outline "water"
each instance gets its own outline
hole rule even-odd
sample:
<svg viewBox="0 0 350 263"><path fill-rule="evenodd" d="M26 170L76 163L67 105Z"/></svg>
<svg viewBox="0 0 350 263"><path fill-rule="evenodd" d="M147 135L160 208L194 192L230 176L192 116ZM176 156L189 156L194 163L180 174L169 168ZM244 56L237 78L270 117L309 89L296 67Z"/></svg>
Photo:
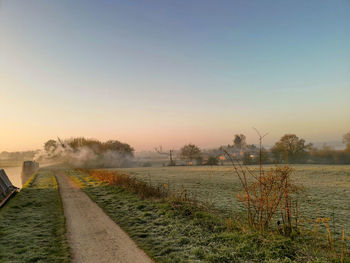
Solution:
<svg viewBox="0 0 350 263"><path fill-rule="evenodd" d="M20 167L0 167L4 169L6 173L13 185L20 188L22 187L22 183L21 176L22 167L18 166Z"/></svg>

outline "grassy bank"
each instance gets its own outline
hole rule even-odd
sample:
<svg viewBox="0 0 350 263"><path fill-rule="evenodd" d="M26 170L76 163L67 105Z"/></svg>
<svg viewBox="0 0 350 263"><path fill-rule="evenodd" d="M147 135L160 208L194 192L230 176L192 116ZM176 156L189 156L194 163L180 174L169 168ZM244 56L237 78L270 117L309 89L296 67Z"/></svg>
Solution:
<svg viewBox="0 0 350 263"><path fill-rule="evenodd" d="M233 223L230 230L222 217L200 209L194 209L178 202L177 206L164 200L148 199L142 199L136 194L123 189L117 186L108 185L81 172L74 170L70 170L66 173L71 176L91 198L105 210L109 216L127 232L138 244L147 253L157 262L282 262L330 262L326 259L322 260L316 249L312 249L308 244L308 240L296 238L294 240L275 234L262 235L248 230L244 231Z"/></svg>
<svg viewBox="0 0 350 263"><path fill-rule="evenodd" d="M63 214L63 210L56 179L52 172L48 170L40 170L36 176L3 208L0 211L0 262L16 262L20 263L31 262L70 262L70 257L68 244L65 237L65 219Z"/></svg>
<svg viewBox="0 0 350 263"><path fill-rule="evenodd" d="M188 167L152 167L132 168L118 169L121 171L126 172L146 182L150 181L154 184L168 184L170 189L177 192L185 189L196 197L199 201L204 202L211 203L225 215L229 216L245 209L242 204L238 202L236 196L242 189L238 177L234 174L231 166L196 166ZM293 165L294 171L291 178L298 184L305 186L305 195L300 202L300 219L315 219L318 217L327 217L332 219L332 232L334 223L336 231L340 236L343 224L348 236L350 233L350 165ZM250 166L251 170L258 167Z"/></svg>

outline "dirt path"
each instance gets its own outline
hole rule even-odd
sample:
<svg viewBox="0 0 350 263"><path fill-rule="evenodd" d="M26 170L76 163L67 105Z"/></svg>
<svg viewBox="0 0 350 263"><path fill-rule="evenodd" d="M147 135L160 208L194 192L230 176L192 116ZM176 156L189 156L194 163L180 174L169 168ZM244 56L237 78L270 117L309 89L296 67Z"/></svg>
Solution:
<svg viewBox="0 0 350 263"><path fill-rule="evenodd" d="M57 170L56 175L59 185L63 203L67 227L67 235L71 250L73 263L120 262L126 263L153 262L141 249L139 249L126 233L105 214L103 210L86 195L77 185L73 180L68 177L61 171Z"/></svg>

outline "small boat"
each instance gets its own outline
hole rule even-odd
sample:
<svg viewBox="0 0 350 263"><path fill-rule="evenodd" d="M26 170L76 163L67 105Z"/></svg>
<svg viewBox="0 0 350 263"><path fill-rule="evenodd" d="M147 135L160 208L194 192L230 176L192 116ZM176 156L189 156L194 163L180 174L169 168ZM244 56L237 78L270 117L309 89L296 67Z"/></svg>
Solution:
<svg viewBox="0 0 350 263"><path fill-rule="evenodd" d="M8 200L19 191L19 188L15 187L11 182L5 172L4 169L0 169L0 208L3 207Z"/></svg>

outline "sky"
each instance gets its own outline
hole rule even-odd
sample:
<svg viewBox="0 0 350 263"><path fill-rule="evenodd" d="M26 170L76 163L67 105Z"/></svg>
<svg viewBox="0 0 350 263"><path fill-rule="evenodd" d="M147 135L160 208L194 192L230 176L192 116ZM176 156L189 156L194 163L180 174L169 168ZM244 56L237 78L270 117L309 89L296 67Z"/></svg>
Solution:
<svg viewBox="0 0 350 263"><path fill-rule="evenodd" d="M194 143L205 149L231 143L235 133L245 133L249 143L257 143L257 137L252 127L269 133L263 143L270 146L286 133L293 133L311 142L341 141L342 135L350 130L350 0L274 1L270 0L214 1L199 0L111 1L88 1L0 0L0 151L12 151L38 149L49 139L83 136L103 140L114 139L129 143L136 151L151 150L156 146L176 149L187 143Z"/></svg>

